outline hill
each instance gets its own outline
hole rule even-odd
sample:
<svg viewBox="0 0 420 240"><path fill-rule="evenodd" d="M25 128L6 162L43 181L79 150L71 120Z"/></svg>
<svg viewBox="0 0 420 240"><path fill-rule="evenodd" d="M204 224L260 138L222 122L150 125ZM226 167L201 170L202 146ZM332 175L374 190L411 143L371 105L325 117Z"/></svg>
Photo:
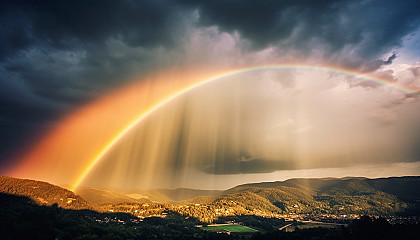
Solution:
<svg viewBox="0 0 420 240"><path fill-rule="evenodd" d="M385 192L398 196L400 199L410 201L416 201L420 200L420 191L418 190L420 185L420 177L411 176L413 177L394 177L388 178L368 179L367 182L372 186Z"/></svg>
<svg viewBox="0 0 420 240"><path fill-rule="evenodd" d="M24 196L29 198L39 205L50 206L56 203L58 207L69 209L96 209L97 211L98 207L90 203L81 197L66 189L50 184L46 182L24 179L20 179L4 176L0 176L0 193L8 194L18 196Z"/></svg>
<svg viewBox="0 0 420 240"><path fill-rule="evenodd" d="M149 197L147 196L121 193L121 192L106 190L103 189L87 188L82 187L82 188L77 189L76 193L88 201L94 204L100 205L105 204L114 204L131 202L135 203L139 203L150 202Z"/></svg>
<svg viewBox="0 0 420 240"><path fill-rule="evenodd" d="M347 178L339 179L335 178L317 179L292 179L284 181L256 183L240 185L225 191L225 194L248 192L254 193L268 200L274 205L281 209L282 213L343 214L368 214L383 215L406 214L413 214L418 215L420 212L420 193L416 190L420 188L420 177L395 177L391 178L367 179L369 178Z"/></svg>

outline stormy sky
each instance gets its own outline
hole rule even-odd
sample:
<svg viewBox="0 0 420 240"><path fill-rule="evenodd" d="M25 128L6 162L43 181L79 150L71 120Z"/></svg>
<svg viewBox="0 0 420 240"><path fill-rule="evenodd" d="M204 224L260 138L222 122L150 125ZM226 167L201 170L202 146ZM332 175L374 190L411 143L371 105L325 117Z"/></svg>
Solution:
<svg viewBox="0 0 420 240"><path fill-rule="evenodd" d="M308 1L191 1L187 0L169 1L17 1L0 3L0 166L14 165L15 156L38 140L68 114L134 81L141 81L142 77L173 69L203 69L215 72L252 65L265 65L291 62L310 65L331 65L377 76L402 85L410 89L420 89L420 4L417 0L395 1L340 1L334 0ZM328 74L293 70L269 72L235 78L226 85L219 83L202 92L194 94L156 115L156 122L147 122L135 135L137 139L152 138L157 134L146 128L167 133L168 142L162 149L168 150L163 163L179 175L182 169L193 168L192 175L224 175L247 174L264 174L279 170L328 169L343 167L354 167L354 163L415 164L420 161L420 105L417 95L398 92L365 80ZM136 149L130 152L131 161L139 159L141 154L152 157L154 154ZM126 155L128 150L117 150L114 156ZM388 149L386 160L380 153L383 149ZM128 163L119 169L131 168L134 163ZM104 164L100 169L104 171L111 167Z"/></svg>

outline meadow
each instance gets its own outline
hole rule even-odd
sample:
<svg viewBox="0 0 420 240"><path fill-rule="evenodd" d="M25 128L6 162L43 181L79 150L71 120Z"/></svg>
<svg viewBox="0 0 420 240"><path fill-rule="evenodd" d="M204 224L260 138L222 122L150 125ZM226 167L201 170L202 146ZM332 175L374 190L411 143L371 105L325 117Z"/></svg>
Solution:
<svg viewBox="0 0 420 240"><path fill-rule="evenodd" d="M259 231L252 228L240 225L234 224L224 224L222 225L214 225L205 227L201 227L202 230L211 231L216 231L225 230L231 232L257 232Z"/></svg>

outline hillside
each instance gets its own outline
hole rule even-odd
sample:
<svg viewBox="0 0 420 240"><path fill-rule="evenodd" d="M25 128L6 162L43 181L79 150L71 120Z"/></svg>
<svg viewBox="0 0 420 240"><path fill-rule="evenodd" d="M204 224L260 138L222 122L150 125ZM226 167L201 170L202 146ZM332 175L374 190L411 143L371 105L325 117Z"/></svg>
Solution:
<svg viewBox="0 0 420 240"><path fill-rule="evenodd" d="M401 199L411 201L420 201L420 177L404 177L400 178L396 177L388 178L368 179L367 181L370 185L387 193L392 194L397 196Z"/></svg>
<svg viewBox="0 0 420 240"><path fill-rule="evenodd" d="M229 194L243 192L252 192L267 199L274 205L281 209L281 213L342 214L368 214L383 215L406 214L419 214L420 204L420 193L416 190L420 188L420 177L399 177L397 178L382 178L378 179L356 178L348 178L338 179L334 178L318 179L292 179L284 181L248 184L240 185L225 191L225 194Z"/></svg>
<svg viewBox="0 0 420 240"><path fill-rule="evenodd" d="M0 193L10 194L17 196L24 196L29 198L35 202L40 205L50 206L56 203L58 207L68 209L97 209L99 208L90 203L81 197L66 189L44 182L25 179L20 179L4 176L0 176Z"/></svg>

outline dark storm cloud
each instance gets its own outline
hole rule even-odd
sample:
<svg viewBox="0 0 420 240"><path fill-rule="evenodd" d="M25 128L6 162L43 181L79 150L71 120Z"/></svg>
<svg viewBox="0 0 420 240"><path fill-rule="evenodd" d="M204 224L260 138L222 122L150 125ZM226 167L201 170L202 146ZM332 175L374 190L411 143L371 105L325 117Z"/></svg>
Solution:
<svg viewBox="0 0 420 240"><path fill-rule="evenodd" d="M247 0L245 1L187 1L193 4L199 3L200 23L204 25L213 25L217 26L223 31L238 32L244 37L252 41L255 47L266 47L267 45L274 44L278 41L290 37L295 29L300 26L305 27L309 24L320 27L328 23L328 19L336 19L339 15L338 9L333 3L337 1L257 1ZM311 31L304 33L309 36L317 32L318 35L324 34L314 29L306 29ZM357 40L357 36L355 36L354 42Z"/></svg>
<svg viewBox="0 0 420 240"><path fill-rule="evenodd" d="M198 169L206 173L219 175L230 174L236 174L259 173L268 173L280 170L290 170L295 169L294 165L292 161L282 161L284 162L266 160L262 159L250 159L246 161L241 161L237 159L220 159L202 166L197 166Z"/></svg>
<svg viewBox="0 0 420 240"><path fill-rule="evenodd" d="M236 161L233 159L225 159L222 165L219 161L213 168L204 169L204 173L205 172L212 174L236 174L259 173L269 173L280 170L291 170L296 169L295 164L291 161L273 161L262 159L249 159L245 161Z"/></svg>
<svg viewBox="0 0 420 240"><path fill-rule="evenodd" d="M201 159L195 163L197 169L206 173L219 175L230 174L262 173L268 173L280 170L289 170L296 169L295 162L291 160L279 160L275 161L262 158L253 157L245 151L236 152L229 149L219 150L224 148L219 148L216 152L216 156L210 160L209 156L212 154L204 154L198 158Z"/></svg>
<svg viewBox="0 0 420 240"><path fill-rule="evenodd" d="M382 65L391 63L396 56L394 55L386 61L378 61L382 55L401 45L402 38L419 27L420 11L420 2L412 0L398 2L392 1L362 1L332 0L314 1L310 0L304 1L255 1L251 0L239 1L186 1L192 4L199 2L200 25L209 26L218 26L222 31L237 32L243 37L249 40L255 48L263 48L269 46L298 50L306 57L308 53L320 51L324 57L330 60L338 60L340 64L353 68L359 68L365 71L371 71ZM363 66L368 63L368 67Z"/></svg>
<svg viewBox="0 0 420 240"><path fill-rule="evenodd" d="M396 55L395 53L393 54L385 61L383 61L383 64L387 65L392 64L393 60L395 60L397 56Z"/></svg>
<svg viewBox="0 0 420 240"><path fill-rule="evenodd" d="M271 173L276 171L289 170L309 169L313 168L350 167L358 163L363 163L364 160L354 159L350 162L337 161L337 159L343 158L343 156L336 156L319 159L312 158L310 162L305 163L305 166L301 165L297 159L269 159L252 156L245 151L237 152L236 153L230 150L226 150L224 151L218 150L215 159L209 159L208 155L203 154L200 158L200 160L195 163L195 167L199 170L209 174L223 175L228 174L239 174L262 173Z"/></svg>
<svg viewBox="0 0 420 240"><path fill-rule="evenodd" d="M41 127L43 122L51 120L78 104L95 97L119 84L135 72L144 72L151 68L156 68L155 64L164 66L164 60L157 64L155 60L155 49L164 49L173 47L179 36L175 34L181 21L181 13L176 4L171 4L167 1L144 1L140 2L126 1L22 1L18 0L0 4L0 93L1 143L20 142L23 135L31 133L34 125ZM12 147L0 148L0 157Z"/></svg>
<svg viewBox="0 0 420 240"><path fill-rule="evenodd" d="M3 56L8 55L34 44L49 44L58 48L84 48L88 44L101 45L110 37L119 37L132 46L152 46L168 44L172 41L170 28L170 20L175 12L176 5L172 5L165 1L144 1L139 4L129 1L44 1L40 2L28 1L11 1L0 9L3 34L1 52Z"/></svg>
<svg viewBox="0 0 420 240"><path fill-rule="evenodd" d="M30 1L14 1L3 5L0 10L2 35L0 42L0 57L2 61L1 65L6 71L19 73L21 80L31 88L35 88L35 94L55 100L56 95L60 95L72 102L81 96L72 94L85 90L89 95L94 88L101 89L113 84L116 78L122 79L131 70L133 63L145 62L149 56L133 56L128 53L116 57L115 52L122 49L114 49L110 43L110 38L119 41L125 46L149 49L162 46L167 47L174 44L173 31L177 17L176 5L169 4L165 1L146 1L138 4L128 1L45 1L41 3ZM53 90L58 94L51 96L47 95Z"/></svg>
<svg viewBox="0 0 420 240"><path fill-rule="evenodd" d="M172 1L159 0L141 1L34 1L23 1L15 0L0 4L0 97L1 143L17 142L36 125L53 119L65 111L110 90L133 75L164 67L184 53L183 46L187 34L185 21L193 28L215 26L222 32L236 33L251 43L252 49L245 49L251 51L271 46L281 49L296 50L306 57L306 53L321 52L323 58L349 67L370 70L391 62L396 55L382 61L382 56L401 44L401 39L419 25L419 1L410 0L397 2L393 1L303 1L190 1L186 0ZM11 148L0 147L0 155ZM177 56L169 56L173 49L177 49ZM200 15L197 19L193 18L195 11ZM28 128L28 122L33 124Z"/></svg>

